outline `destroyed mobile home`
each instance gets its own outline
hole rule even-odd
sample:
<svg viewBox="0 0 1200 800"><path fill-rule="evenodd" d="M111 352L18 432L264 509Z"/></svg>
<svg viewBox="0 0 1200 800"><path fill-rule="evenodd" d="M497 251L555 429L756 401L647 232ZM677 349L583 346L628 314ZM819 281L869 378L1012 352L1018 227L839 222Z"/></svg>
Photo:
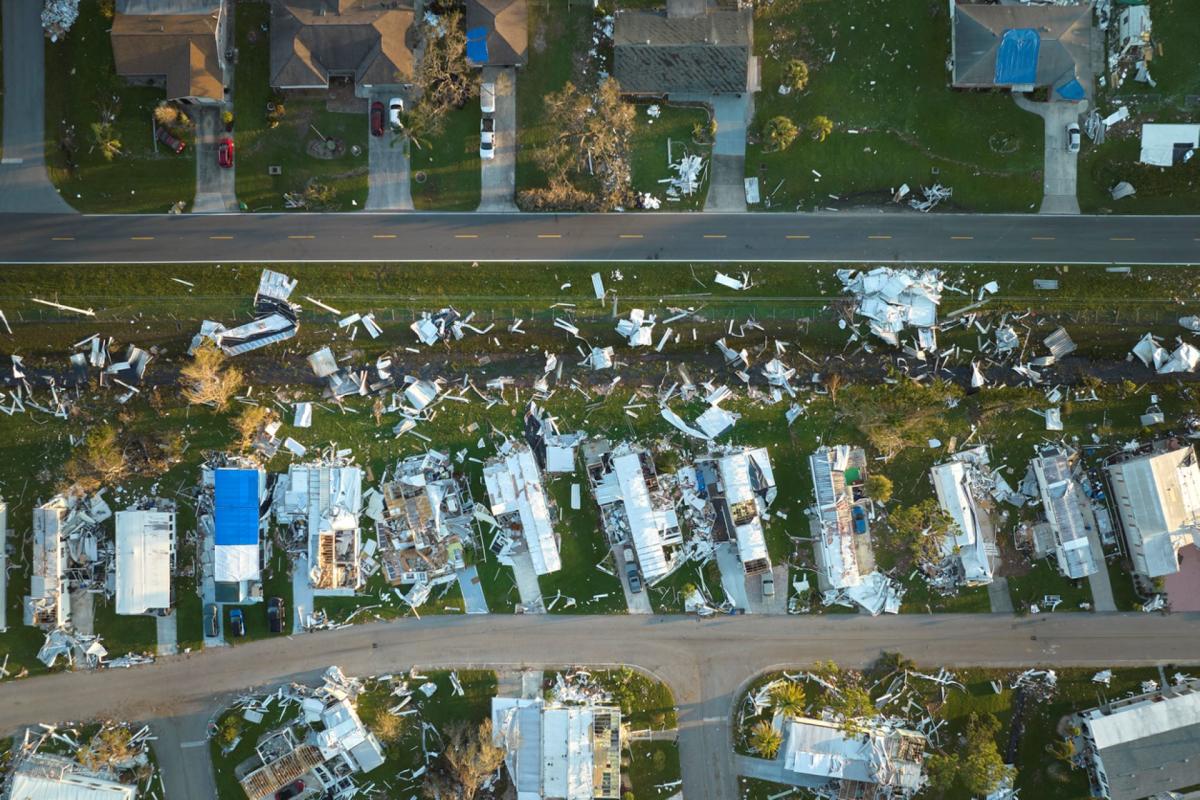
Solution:
<svg viewBox="0 0 1200 800"><path fill-rule="evenodd" d="M83 736L79 729L42 724L38 730L25 729L20 739L15 738L11 764L7 764L6 775L0 775L0 796L8 800L129 800L162 796L162 779L150 757L150 743L154 738L148 725L136 730L126 724L106 721L100 724L91 737ZM109 748L105 741L121 743L120 747Z"/></svg>
<svg viewBox="0 0 1200 800"><path fill-rule="evenodd" d="M267 714L282 717L277 726L260 736L255 745L255 755L235 768L235 774L248 800L269 800L286 787L296 784L318 788L323 796L338 799L354 797L368 786L365 776L385 763L384 749L376 736L365 727L357 712L357 701L364 688L363 681L345 676L337 667L330 667L322 676L322 685L314 689L296 683L263 697L249 697L239 700L235 707L247 722L262 723Z"/></svg>
<svg viewBox="0 0 1200 800"><path fill-rule="evenodd" d="M288 301L298 282L272 270L263 270L253 304L254 320L231 329L221 323L207 320L202 323L200 331L194 338L189 352L193 352L205 340L211 341L228 356L235 356L293 338L298 331L299 306Z"/></svg>
<svg viewBox="0 0 1200 800"><path fill-rule="evenodd" d="M984 446L957 453L949 461L933 466L931 476L939 506L953 522L941 544L942 562L932 567L931 585L948 593L958 586L981 586L992 582L998 556L994 499L988 495L994 491L995 482L989 468L989 456Z"/></svg>
<svg viewBox="0 0 1200 800"><path fill-rule="evenodd" d="M308 566L308 579L315 595L352 595L365 583L360 568L361 535L359 521L363 509L362 470L349 462L349 452L331 448L322 459L307 463L289 465L288 472L276 481L272 506L276 522L284 526L290 553L299 557L299 564Z"/></svg>
<svg viewBox="0 0 1200 800"><path fill-rule="evenodd" d="M366 513L374 520L378 546L377 560L389 585L432 586L454 581L456 570L465 566L464 548L474 546L476 538L474 521L475 507L468 482L455 474L450 457L436 450L399 460L389 476L385 476L378 492L371 492Z"/></svg>
<svg viewBox="0 0 1200 800"><path fill-rule="evenodd" d="M873 515L873 505L865 490L866 458L864 450L846 445L823 446L808 458L816 503L811 510L811 526L819 587L822 593L822 603L857 606L873 615L883 612L898 613L903 588L876 569L870 526Z"/></svg>

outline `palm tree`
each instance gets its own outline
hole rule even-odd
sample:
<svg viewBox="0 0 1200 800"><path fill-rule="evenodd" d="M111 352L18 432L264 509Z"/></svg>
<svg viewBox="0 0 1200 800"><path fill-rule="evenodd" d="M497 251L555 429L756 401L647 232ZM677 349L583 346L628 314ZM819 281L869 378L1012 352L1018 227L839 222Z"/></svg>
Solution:
<svg viewBox="0 0 1200 800"><path fill-rule="evenodd" d="M122 153L122 146L111 123L107 122L98 122L90 124L94 141L105 160L110 161Z"/></svg>
<svg viewBox="0 0 1200 800"><path fill-rule="evenodd" d="M771 691L770 695L773 708L789 717L798 717L803 715L807 701L806 689L801 683L785 682L774 687Z"/></svg>
<svg viewBox="0 0 1200 800"><path fill-rule="evenodd" d="M780 749L782 742L782 735L768 721L764 720L756 723L751 730L750 743L753 750L765 758L774 758Z"/></svg>

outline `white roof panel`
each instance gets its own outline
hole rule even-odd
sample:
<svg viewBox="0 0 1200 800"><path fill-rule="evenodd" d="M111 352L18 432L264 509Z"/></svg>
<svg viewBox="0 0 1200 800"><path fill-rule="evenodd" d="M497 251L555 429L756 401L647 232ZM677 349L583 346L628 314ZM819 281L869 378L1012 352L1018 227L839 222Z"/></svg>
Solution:
<svg viewBox="0 0 1200 800"><path fill-rule="evenodd" d="M140 511L117 511L116 516L116 613L121 614L142 614L151 609L165 609L171 606L170 580L175 527L174 512Z"/></svg>

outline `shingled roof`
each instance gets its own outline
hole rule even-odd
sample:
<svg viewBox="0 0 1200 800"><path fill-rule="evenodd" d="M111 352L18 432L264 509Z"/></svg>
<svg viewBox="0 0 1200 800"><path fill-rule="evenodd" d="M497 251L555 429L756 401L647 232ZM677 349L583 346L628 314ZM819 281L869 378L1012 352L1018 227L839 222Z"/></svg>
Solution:
<svg viewBox="0 0 1200 800"><path fill-rule="evenodd" d="M526 64L528 44L528 10L526 0L467 0L465 22L466 30L471 31L480 28L486 29L486 42L487 60L482 62L471 62L478 66L520 66Z"/></svg>
<svg viewBox="0 0 1200 800"><path fill-rule="evenodd" d="M1038 6L959 3L954 6L953 24L954 86L962 88L1007 88L1014 85L1057 86L1075 78L1077 63L1087 64L1092 22L1092 8L1087 4L1068 6ZM1021 72L1019 81L1012 79Z"/></svg>
<svg viewBox="0 0 1200 800"><path fill-rule="evenodd" d="M218 2L176 4L190 13L177 13L167 10L173 4L165 3L163 12L145 13L146 4L122 3L117 7L111 30L111 41L117 75L128 78L163 78L168 99L189 98L224 100L223 74L217 37L222 3Z"/></svg>
<svg viewBox="0 0 1200 800"><path fill-rule="evenodd" d="M411 79L413 72L413 55L408 41L414 18L412 8L394 8L394 3L377 0L273 0L270 42L271 56L271 86L282 88L315 88L327 86L331 75L351 75L356 83L365 85L401 83Z"/></svg>
<svg viewBox="0 0 1200 800"><path fill-rule="evenodd" d="M711 10L704 14L688 17L671 17L657 12L619 11L615 17L614 36L615 52L613 73L625 93L650 95L687 93L692 94L737 93L747 92L752 46L752 11L747 10Z"/></svg>

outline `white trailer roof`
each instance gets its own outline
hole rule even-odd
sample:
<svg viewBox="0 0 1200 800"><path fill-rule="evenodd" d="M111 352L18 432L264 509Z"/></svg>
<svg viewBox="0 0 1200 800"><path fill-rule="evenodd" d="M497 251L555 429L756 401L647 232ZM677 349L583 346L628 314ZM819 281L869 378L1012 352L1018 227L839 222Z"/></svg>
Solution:
<svg viewBox="0 0 1200 800"><path fill-rule="evenodd" d="M165 609L170 607L170 583L175 534L175 513L169 512L140 510L128 511L116 512L116 610L118 614L142 614L151 609Z"/></svg>

